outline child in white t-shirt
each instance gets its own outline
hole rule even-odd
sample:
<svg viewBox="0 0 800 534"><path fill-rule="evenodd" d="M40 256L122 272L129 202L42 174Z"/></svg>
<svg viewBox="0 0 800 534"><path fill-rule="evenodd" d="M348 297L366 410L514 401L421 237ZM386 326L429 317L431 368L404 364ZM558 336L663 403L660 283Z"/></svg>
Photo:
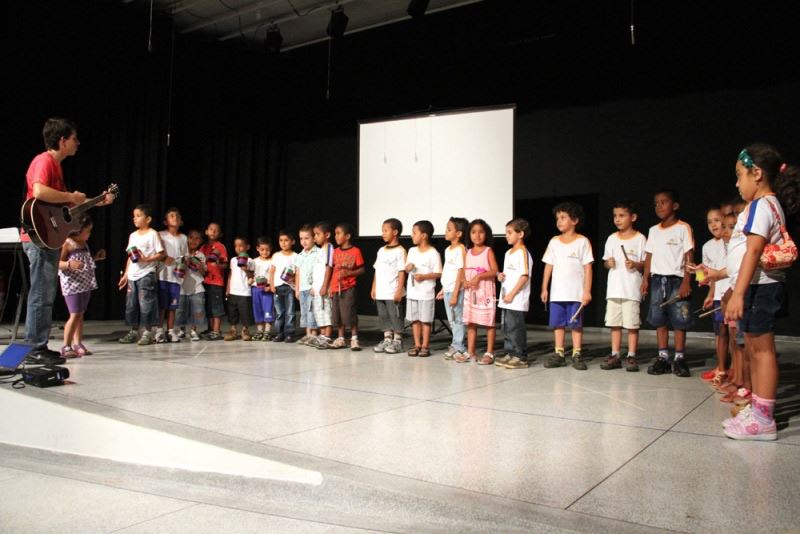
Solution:
<svg viewBox="0 0 800 534"><path fill-rule="evenodd" d="M469 222L466 218L451 217L446 224L445 238L450 244L445 251L441 279L442 288L437 295L437 300L443 300L448 321L452 335L452 340L449 348L444 354L444 360L454 360L456 356L466 352L465 337L466 332L463 320L463 287L465 260L467 251L466 245Z"/></svg>
<svg viewBox="0 0 800 534"><path fill-rule="evenodd" d="M294 241L294 235L286 230L280 230L279 235L279 243L280 251L272 256L272 276L271 285L274 296L274 303L276 315L275 320L275 336L272 341L278 342L283 341L292 344L295 340L295 308L296 304L294 287L295 283L295 274L297 254L293 251Z"/></svg>
<svg viewBox="0 0 800 534"><path fill-rule="evenodd" d="M258 236L256 244L257 257L253 259L253 277L251 281L251 293L254 321L256 325L256 331L252 337L252 341L271 341L273 337L270 329L275 319L274 306L274 295L271 289L271 281L273 276L272 241L268 236Z"/></svg>
<svg viewBox="0 0 800 534"><path fill-rule="evenodd" d="M177 342L181 340L174 329L176 314L180 301L181 278L185 273L183 262L188 253L187 236L180 232L183 221L179 210L173 207L167 209L164 219L165 229L158 233L164 247L166 256L159 272L159 297L160 325L157 330L155 339L156 343ZM165 321L167 328L166 335L163 329Z"/></svg>
<svg viewBox="0 0 800 534"><path fill-rule="evenodd" d="M234 240L234 250L236 255L230 260L230 271L226 293L228 312L228 320L230 324L229 333L224 336L224 341L233 341L239 339L243 341L251 341L251 336L248 328L254 324L253 307L250 283L254 276L254 264L248 253L250 247L249 240L243 236L237 236ZM241 323L241 334L236 330Z"/></svg>
<svg viewBox="0 0 800 534"><path fill-rule="evenodd" d="M643 295L648 294L650 300L647 320L657 330L658 358L647 370L648 374L659 375L671 372L680 377L690 377L690 371L684 360L686 333L694 324L689 298L691 293L690 274L686 267L693 264L694 239L691 227L677 217L680 205L678 192L671 190L661 190L654 195L655 212L661 222L650 228L646 248L646 256L641 291ZM668 346L670 327L674 332L674 361L670 361Z"/></svg>
<svg viewBox="0 0 800 534"><path fill-rule="evenodd" d="M542 260L546 264L543 275L541 297L542 302L550 305L549 318L549 326L554 330L555 352L543 365L547 368L566 366L565 349L565 329L570 327L573 347L572 356L573 369L582 370L588 369L581 355L583 315L583 310L591 301L592 271L593 256L591 244L587 238L576 231L583 218L583 208L574 202L563 202L553 209L557 227L561 234L551 239ZM552 284L548 292L551 276Z"/></svg>
<svg viewBox="0 0 800 534"><path fill-rule="evenodd" d="M530 233L530 225L525 219L517 218L506 223L506 240L512 248L506 251L503 264L503 271L498 273L497 277L502 284L498 307L502 309L502 327L504 338L505 355L495 360L495 364L509 369L521 369L529 367L525 316L530 304L531 272L532 258L524 244L524 240Z"/></svg>
<svg viewBox="0 0 800 534"><path fill-rule="evenodd" d="M202 233L196 229L191 229L187 234L187 247L188 251L185 274L181 283L180 303L176 315L176 324L181 327L191 324L190 339L194 342L200 341L200 337L197 331L197 326L206 323L205 304L205 288L203 282L206 272L205 255L199 250L203 240Z"/></svg>
<svg viewBox="0 0 800 534"><path fill-rule="evenodd" d="M148 205L142 204L133 209L133 224L137 229L130 234L127 250L128 259L125 271L118 283L119 289L127 288L125 317L131 330L118 341L129 344L136 342L140 345L148 345L154 342L154 329L159 325L158 309L157 264L165 258L165 252L157 231L150 227L152 220L152 208ZM140 338L139 334L139 325L145 326Z"/></svg>
<svg viewBox="0 0 800 534"><path fill-rule="evenodd" d="M405 272L409 274L406 290L407 297L406 306L406 319L412 323L412 330L414 342L414 347L408 351L408 356L415 356L426 357L430 356L430 337L435 308L435 294L436 281L441 275L442 268L440 255L429 243L434 230L431 222L426 220L416 222L413 226L411 235L414 246L409 251L405 268Z"/></svg>
<svg viewBox="0 0 800 534"><path fill-rule="evenodd" d="M613 221L618 230L607 238L603 257L604 265L608 272L605 325L611 329L611 354L600 367L605 370L622 368L621 345L623 328L628 329L628 351L625 363L626 371L635 372L639 370L636 356L640 323L640 315L642 271L644 266L646 238L632 226L639 216L634 204L627 200L617 201L613 207Z"/></svg>
<svg viewBox="0 0 800 534"><path fill-rule="evenodd" d="M312 272L312 286L311 293L313 298L312 305L315 320L320 332L319 336L307 344L321 350L328 349L331 342L332 330L332 301L329 290L334 264L334 246L330 241L332 228L330 223L326 221L320 221L315 224L313 230L314 242L319 247Z"/></svg>
<svg viewBox="0 0 800 534"><path fill-rule="evenodd" d="M296 258L296 272L295 295L300 307L300 327L305 329L305 334L297 343L306 345L317 337L318 332L312 308L313 297L311 295L313 268L319 248L314 245L313 226L308 224L301 227L298 233L302 250Z"/></svg>
<svg viewBox="0 0 800 534"><path fill-rule="evenodd" d="M729 334L721 309L721 298L729 285L727 279L716 281L710 280L706 282L703 270L696 270L697 281L700 285L708 284L708 292L703 302L703 310L716 310L712 314L717 362L716 368L701 374L701 379L710 382L715 386L721 385L725 378L727 365ZM707 225L712 238L705 243L702 248L702 264L715 269L721 269L725 267L727 254L726 243L723 237L724 231L724 218L721 208L715 206L709 209L706 215Z"/></svg>
<svg viewBox="0 0 800 534"><path fill-rule="evenodd" d="M406 251L399 242L399 237L402 232L402 222L395 218L389 218L382 223L382 236L385 246L379 249L373 266L375 271L371 292L371 298L375 301L384 336L383 340L372 348L375 353L385 352L392 354L399 353L402 349L402 333L404 324L400 311L400 307L404 294L406 255Z"/></svg>

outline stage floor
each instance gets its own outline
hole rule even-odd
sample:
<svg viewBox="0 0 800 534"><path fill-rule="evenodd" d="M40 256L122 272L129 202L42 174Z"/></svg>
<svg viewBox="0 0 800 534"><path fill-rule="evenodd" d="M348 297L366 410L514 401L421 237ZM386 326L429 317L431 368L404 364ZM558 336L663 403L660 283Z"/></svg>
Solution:
<svg viewBox="0 0 800 534"><path fill-rule="evenodd" d="M189 342L141 347L118 344L113 340L125 330L119 322L92 322L86 327L93 356L69 362L72 384L48 389L26 388L13 393L54 402L71 409L321 473L322 484L305 484L148 466L0 444L0 524L4 532L332 532L380 531L384 532L473 531L516 532L639 532L662 529L685 532L788 531L800 527L800 498L796 492L800 464L800 343L790 340L779 342L781 382L777 411L779 441L768 443L736 442L723 437L720 423L729 410L697 375L712 364L713 338L690 337L688 354L693 377L651 376L645 372L603 371L598 366L607 353L607 333L586 333L585 354L594 358L585 372L541 367L552 345L550 332L532 328L527 336L537 362L526 371L443 361L447 333L437 335L432 358L418 358L344 350L324 351L280 342ZM363 317L363 345L377 343L373 318ZM640 362L653 356L654 337L643 332ZM105 436L92 436L100 445Z"/></svg>

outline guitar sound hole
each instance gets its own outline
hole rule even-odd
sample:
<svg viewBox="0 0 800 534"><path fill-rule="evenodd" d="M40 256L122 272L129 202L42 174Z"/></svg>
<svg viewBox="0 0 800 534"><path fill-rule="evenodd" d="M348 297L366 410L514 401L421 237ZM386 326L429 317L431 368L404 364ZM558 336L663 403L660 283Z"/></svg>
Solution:
<svg viewBox="0 0 800 534"><path fill-rule="evenodd" d="M65 222L70 223L72 222L72 216L68 207L63 207L62 210L63 218Z"/></svg>

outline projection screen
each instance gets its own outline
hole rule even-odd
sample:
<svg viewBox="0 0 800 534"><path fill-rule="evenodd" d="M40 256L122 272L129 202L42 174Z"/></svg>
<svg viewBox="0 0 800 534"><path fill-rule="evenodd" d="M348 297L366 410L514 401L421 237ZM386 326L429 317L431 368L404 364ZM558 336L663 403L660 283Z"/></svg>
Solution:
<svg viewBox="0 0 800 534"><path fill-rule="evenodd" d="M514 106L435 113L359 123L359 197L358 232L361 237L380 236L383 221L393 216L403 222L404 234L409 234L415 221L428 219L433 223L436 235L443 235L447 220L453 215L469 219L482 218L488 222L494 234L504 234L504 225L513 215L513 152Z"/></svg>

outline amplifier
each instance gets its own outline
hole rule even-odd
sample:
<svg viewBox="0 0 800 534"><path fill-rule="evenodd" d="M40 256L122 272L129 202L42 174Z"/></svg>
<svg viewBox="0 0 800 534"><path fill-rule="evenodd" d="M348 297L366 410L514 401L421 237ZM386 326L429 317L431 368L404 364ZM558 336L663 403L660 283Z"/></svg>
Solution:
<svg viewBox="0 0 800 534"><path fill-rule="evenodd" d="M70 376L68 368L57 366L42 366L40 367L26 368L22 370L22 378L25 384L43 388L48 387L63 385L65 379Z"/></svg>

